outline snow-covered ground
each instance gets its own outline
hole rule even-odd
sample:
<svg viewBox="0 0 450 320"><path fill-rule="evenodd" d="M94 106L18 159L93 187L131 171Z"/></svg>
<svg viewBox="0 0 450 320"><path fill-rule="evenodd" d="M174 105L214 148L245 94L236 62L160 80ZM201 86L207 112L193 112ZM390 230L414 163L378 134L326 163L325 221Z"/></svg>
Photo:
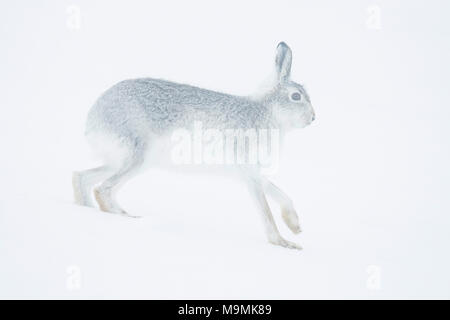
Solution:
<svg viewBox="0 0 450 320"><path fill-rule="evenodd" d="M162 2L116 1L21 1L0 4L0 86L0 142L3 150L0 159L0 298L241 298L264 299L343 298L450 298L450 198L450 129L450 94L447 87L450 79L449 3L444 1L327 1L296 2L292 1L225 2L220 5L204 1L168 3ZM237 94L249 93L270 70L276 44L283 39L293 48L293 79L306 84L318 117L312 126L289 135L279 171L272 179L294 199L304 232L295 236L283 225L276 203L271 203L281 233L288 239L300 243L304 249L298 252L267 244L260 219L245 187L227 178L183 175L150 169L127 184L118 195L124 209L143 218L131 219L72 204L71 171L95 166L83 137L84 120L91 104L102 91L121 79L144 76L159 77ZM379 27L370 16L379 11L381 19ZM80 10L79 28L73 14Z"/></svg>

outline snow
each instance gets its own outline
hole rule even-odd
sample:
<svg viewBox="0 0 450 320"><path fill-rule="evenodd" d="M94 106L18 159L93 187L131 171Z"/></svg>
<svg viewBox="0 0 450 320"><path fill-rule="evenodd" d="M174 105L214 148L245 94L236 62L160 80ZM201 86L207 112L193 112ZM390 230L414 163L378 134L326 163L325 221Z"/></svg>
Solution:
<svg viewBox="0 0 450 320"><path fill-rule="evenodd" d="M450 298L449 224L450 152L448 121L450 115L448 22L443 18L450 6L445 2L378 1L382 16L381 30L367 29L365 3L323 1L307 4L263 2L250 27L247 22L254 5L231 1L217 7L198 1L206 15L182 2L175 6L163 3L78 1L82 16L79 31L66 28L66 4L57 1L0 4L1 74L0 179L0 298L78 299L83 298L224 299L399 298ZM182 175L150 169L124 186L118 197L124 209L143 218L127 218L72 204L71 172L95 166L82 135L86 113L101 92L121 79L145 76L158 77L237 94L247 94L269 73L276 45L282 39L293 49L293 78L306 84L318 117L311 126L289 135L275 183L293 199L304 232L294 236L282 222L276 203L271 203L282 236L303 246L302 252L267 244L257 212L244 186L220 177ZM233 25L227 24L229 14L234 14Z"/></svg>

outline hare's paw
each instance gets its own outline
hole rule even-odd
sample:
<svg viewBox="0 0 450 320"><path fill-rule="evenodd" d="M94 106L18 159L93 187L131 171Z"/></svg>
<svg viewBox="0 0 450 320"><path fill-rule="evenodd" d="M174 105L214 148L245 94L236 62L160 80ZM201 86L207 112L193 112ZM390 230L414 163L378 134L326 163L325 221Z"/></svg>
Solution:
<svg viewBox="0 0 450 320"><path fill-rule="evenodd" d="M301 232L301 228L300 228L298 216L294 208L292 207L285 207L283 208L282 209L282 216L283 220L289 228L293 233L297 234Z"/></svg>
<svg viewBox="0 0 450 320"><path fill-rule="evenodd" d="M302 248L301 246L293 242L285 240L285 239L281 237L278 237L274 239L269 239L269 242L272 244L281 246L286 248L293 249L301 250Z"/></svg>
<svg viewBox="0 0 450 320"><path fill-rule="evenodd" d="M129 214L124 210L115 202L111 196L110 192L106 192L98 188L94 190L94 192L95 198L99 206L99 207L102 211L111 213L115 214L119 214L126 217L136 218L140 218L137 216Z"/></svg>
<svg viewBox="0 0 450 320"><path fill-rule="evenodd" d="M74 194L75 203L79 205L84 206L92 207L94 206L91 199L90 198L85 186L83 183L82 177L81 173L77 172L74 172L72 176L72 183Z"/></svg>
<svg viewBox="0 0 450 320"><path fill-rule="evenodd" d="M122 214L125 217L137 219L142 218L142 216L136 215L132 215L122 210L121 216Z"/></svg>

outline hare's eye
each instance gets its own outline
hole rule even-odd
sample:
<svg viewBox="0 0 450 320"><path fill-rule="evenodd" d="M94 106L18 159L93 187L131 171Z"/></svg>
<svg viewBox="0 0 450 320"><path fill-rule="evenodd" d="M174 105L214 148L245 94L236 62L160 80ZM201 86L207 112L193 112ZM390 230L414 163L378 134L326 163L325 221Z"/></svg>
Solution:
<svg viewBox="0 0 450 320"><path fill-rule="evenodd" d="M292 94L291 97L292 100L297 101L301 100L301 94L297 92L296 92Z"/></svg>

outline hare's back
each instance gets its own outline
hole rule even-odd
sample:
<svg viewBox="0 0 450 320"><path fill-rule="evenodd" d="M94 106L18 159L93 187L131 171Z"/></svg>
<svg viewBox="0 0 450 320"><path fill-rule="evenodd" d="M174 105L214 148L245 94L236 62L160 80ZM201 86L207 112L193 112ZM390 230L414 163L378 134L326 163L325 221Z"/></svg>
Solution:
<svg viewBox="0 0 450 320"><path fill-rule="evenodd" d="M247 99L188 85L150 78L142 78L122 81L105 92L94 105L88 117L87 131L92 130L99 126L116 132L120 131L128 134L145 134L149 131L156 133L161 133L182 127L188 127L195 121L202 121L205 126L218 127L245 127L254 124L261 116L261 106Z"/></svg>

